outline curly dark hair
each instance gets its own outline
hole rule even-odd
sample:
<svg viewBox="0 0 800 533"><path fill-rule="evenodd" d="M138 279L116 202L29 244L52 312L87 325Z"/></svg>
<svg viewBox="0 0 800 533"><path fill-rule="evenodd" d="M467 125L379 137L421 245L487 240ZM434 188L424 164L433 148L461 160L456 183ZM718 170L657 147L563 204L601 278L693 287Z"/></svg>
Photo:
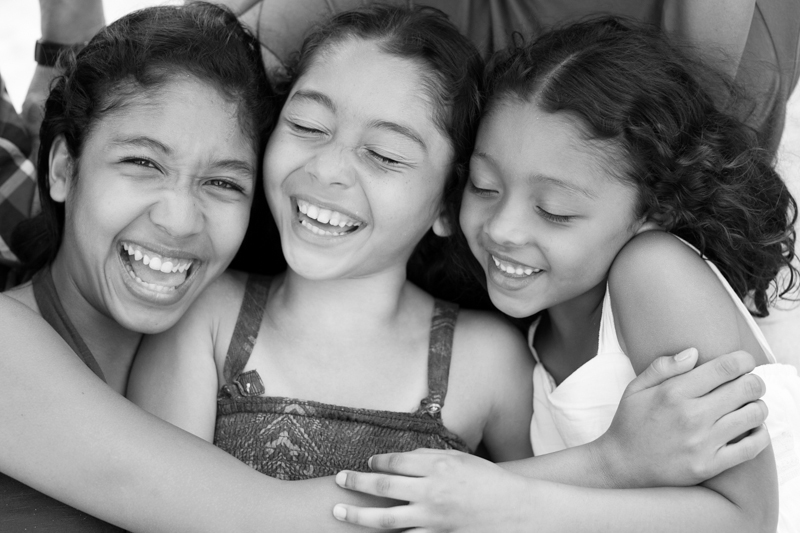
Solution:
<svg viewBox="0 0 800 533"><path fill-rule="evenodd" d="M798 285L798 269L794 266L796 202L775 170L773 156L759 145L754 131L741 120L737 88L682 47L669 41L660 30L609 17L583 21L545 34L529 44L514 46L492 58L486 76L487 112L505 98L517 98L532 102L547 113L566 112L578 118L588 138L610 141L619 148L624 162L618 176L638 188L638 215L659 220L664 228L694 245L721 270L739 297L749 302L752 315L768 316L768 307L777 297L784 297ZM782 279L778 275L785 268L789 275Z"/></svg>
<svg viewBox="0 0 800 533"><path fill-rule="evenodd" d="M239 124L258 154L262 154L274 121L277 102L263 65L260 47L255 37L239 23L235 15L228 10L213 4L198 2L182 6L162 6L143 9L127 15L100 31L80 52L63 54L58 61L63 74L55 79L45 106L45 115L41 126L38 159L38 188L43 210L38 216L20 224L13 234L12 247L29 270L37 270L53 260L61 242L64 223L64 205L53 201L49 194L49 154L56 138L63 135L69 155L78 162L87 137L104 114L125 105L135 94L162 87L178 76L189 75L212 85L227 99L237 105Z"/></svg>
<svg viewBox="0 0 800 533"><path fill-rule="evenodd" d="M434 106L433 120L440 131L449 141L453 149L452 167L445 183L443 203L447 220L454 231L457 226L461 195L466 178L480 118L484 61L477 49L439 9L423 6L395 6L378 3L337 14L313 28L304 41L301 49L290 61L287 70L288 78L279 85L279 92L287 96L293 84L317 61L322 60L329 49L351 38L373 42L385 53L411 61L419 65L423 81L420 90L426 94ZM452 238L441 238L429 231L416 248L408 263L408 278L433 295L464 303L465 288L461 277L453 277L454 265L450 263L457 255L450 250L456 241ZM481 292L480 287L472 294Z"/></svg>

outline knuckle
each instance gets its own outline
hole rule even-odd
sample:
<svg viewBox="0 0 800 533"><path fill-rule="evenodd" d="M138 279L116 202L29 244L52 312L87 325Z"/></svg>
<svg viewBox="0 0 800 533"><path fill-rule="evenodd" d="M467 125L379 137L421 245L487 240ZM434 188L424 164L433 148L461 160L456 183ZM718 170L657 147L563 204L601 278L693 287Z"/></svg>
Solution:
<svg viewBox="0 0 800 533"><path fill-rule="evenodd" d="M765 393L764 384L760 377L752 374L748 374L742 377L746 396L753 399L759 398Z"/></svg>
<svg viewBox="0 0 800 533"><path fill-rule="evenodd" d="M379 526L384 529L392 529L396 527L397 521L396 517L391 512L387 512L380 515L379 521Z"/></svg>
<svg viewBox="0 0 800 533"><path fill-rule="evenodd" d="M720 357L715 360L715 367L720 376L727 378L734 377L740 374L738 359L734 357Z"/></svg>
<svg viewBox="0 0 800 533"><path fill-rule="evenodd" d="M436 459L433 465L434 471L438 474L444 474L450 471L453 466L453 462L459 460L453 457L442 456L442 457Z"/></svg>
<svg viewBox="0 0 800 533"><path fill-rule="evenodd" d="M403 462L403 456L397 453L388 455L387 462L386 460L387 465L387 469L392 472L399 470L402 466Z"/></svg>
<svg viewBox="0 0 800 533"><path fill-rule="evenodd" d="M383 496L387 496L391 490L392 486L392 483L390 478L386 476L380 476L376 481L375 486L375 490L378 495Z"/></svg>

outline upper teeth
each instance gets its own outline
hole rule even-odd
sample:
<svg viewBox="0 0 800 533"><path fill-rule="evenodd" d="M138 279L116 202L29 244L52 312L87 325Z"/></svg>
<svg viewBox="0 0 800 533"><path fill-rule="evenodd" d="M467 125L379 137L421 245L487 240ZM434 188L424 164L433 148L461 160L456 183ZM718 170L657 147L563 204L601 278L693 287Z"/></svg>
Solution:
<svg viewBox="0 0 800 533"><path fill-rule="evenodd" d="M320 207L303 200L297 199L297 205L301 213L316 221L338 227L352 226L359 227L361 223L340 212Z"/></svg>
<svg viewBox="0 0 800 533"><path fill-rule="evenodd" d="M186 259L173 259L160 256L149 250L144 250L138 246L130 243L123 243L122 246L131 258L137 261L141 261L151 269L165 273L184 272L191 267L194 261Z"/></svg>
<svg viewBox="0 0 800 533"><path fill-rule="evenodd" d="M542 271L541 269L536 269L529 267L525 267L518 265L514 265L506 261L503 261L492 255L492 258L495 264L501 271L518 276L529 276L534 273L538 273Z"/></svg>

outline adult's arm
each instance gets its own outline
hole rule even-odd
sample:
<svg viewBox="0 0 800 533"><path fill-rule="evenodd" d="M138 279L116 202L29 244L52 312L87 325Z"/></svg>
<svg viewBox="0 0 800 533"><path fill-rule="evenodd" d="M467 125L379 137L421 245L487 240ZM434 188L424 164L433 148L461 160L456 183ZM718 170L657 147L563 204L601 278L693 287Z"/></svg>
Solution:
<svg viewBox="0 0 800 533"><path fill-rule="evenodd" d="M681 40L692 44L733 79L736 75L750 31L757 0L665 0L662 7L662 25L665 31Z"/></svg>
<svg viewBox="0 0 800 533"><path fill-rule="evenodd" d="M95 377L43 319L18 302L0 294L0 428L0 471L48 495L127 530L155 532L280 531L294 532L351 531L353 527L335 521L329 511L335 503L349 496L329 479L287 482L264 476L215 447L139 409Z"/></svg>
<svg viewBox="0 0 800 533"><path fill-rule="evenodd" d="M102 0L39 0L41 32L41 40L50 42L68 45L83 43L91 39L105 24L105 19ZM34 138L38 140L39 129L43 116L43 107L49 92L50 84L58 73L55 68L37 64L22 107L22 116L27 129ZM33 55L33 41L30 48Z"/></svg>

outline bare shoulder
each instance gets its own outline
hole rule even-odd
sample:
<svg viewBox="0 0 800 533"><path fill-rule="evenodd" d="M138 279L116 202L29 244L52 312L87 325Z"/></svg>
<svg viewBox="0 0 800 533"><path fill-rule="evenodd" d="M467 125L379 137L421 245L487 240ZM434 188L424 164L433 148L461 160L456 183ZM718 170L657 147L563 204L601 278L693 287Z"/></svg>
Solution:
<svg viewBox="0 0 800 533"><path fill-rule="evenodd" d="M2 293L8 297L21 303L38 314L39 312L38 304L36 302L31 281L12 288Z"/></svg>
<svg viewBox="0 0 800 533"><path fill-rule="evenodd" d="M209 285L200 295L192 305L185 318L193 321L198 319L209 320L215 322L230 317L231 313L235 316L241 304L244 294L248 277L247 273L231 270L227 270Z"/></svg>
<svg viewBox="0 0 800 533"><path fill-rule="evenodd" d="M480 375L482 379L487 379L491 376L501 377L520 370L532 369L532 359L523 334L503 316L497 313L471 310L462 310L459 314L454 334L453 349L453 357L469 367L474 375ZM481 368L481 372L475 371Z"/></svg>
<svg viewBox="0 0 800 533"><path fill-rule="evenodd" d="M753 347L749 342L742 343L742 335L747 336L747 329L742 327L740 313L721 281L699 254L671 234L653 231L637 235L620 252L612 265L609 275L609 289L619 340L632 362L638 374L657 356L674 354L692 345L700 350L701 362L724 353Z"/></svg>

